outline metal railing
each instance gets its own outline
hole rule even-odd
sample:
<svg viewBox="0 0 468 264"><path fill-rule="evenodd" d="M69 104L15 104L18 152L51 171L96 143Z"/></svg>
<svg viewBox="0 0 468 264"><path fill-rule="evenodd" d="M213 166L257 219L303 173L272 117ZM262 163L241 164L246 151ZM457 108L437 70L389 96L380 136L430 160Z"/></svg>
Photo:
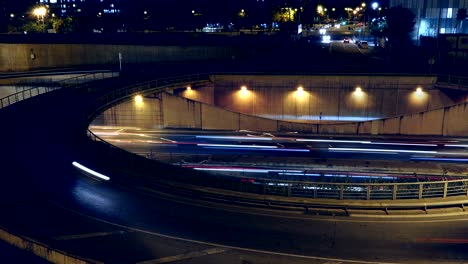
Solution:
<svg viewBox="0 0 468 264"><path fill-rule="evenodd" d="M196 74L194 75L180 76L168 78L163 78L142 83L125 87L111 92L96 100L89 108L88 121L91 122L94 117L101 112L106 108L124 100L132 96L139 94L143 94L147 92L156 92L163 89L173 86L185 84L189 83L192 84L195 82L204 81L209 81L209 74Z"/></svg>
<svg viewBox="0 0 468 264"><path fill-rule="evenodd" d="M203 173L189 169L185 169L184 175L172 174L170 176L158 174L158 179L174 180L178 182L234 191L244 193L289 197L323 199L346 200L403 200L414 199L443 198L457 196L468 196L468 179L456 180L422 182L400 183L347 183L325 182L293 181L287 180L260 178L251 178L239 176L222 176ZM88 137L95 142L102 142L105 146L106 156L112 157L114 164L139 170L144 168L149 173L158 167L161 163L127 151L119 148L107 142L88 130Z"/></svg>
<svg viewBox="0 0 468 264"><path fill-rule="evenodd" d="M447 75L438 75L437 78L437 83L442 83L450 85L464 86L467 90L468 88L468 77L464 77Z"/></svg>
<svg viewBox="0 0 468 264"><path fill-rule="evenodd" d="M33 88L23 90L0 99L0 109L2 109L18 102L46 93L64 88L76 88L81 86L88 82L110 78L116 77L120 74L117 72L112 72L107 71L105 72L92 73L66 79L52 83L55 85L32 87Z"/></svg>
<svg viewBox="0 0 468 264"><path fill-rule="evenodd" d="M260 178L251 179L235 176L222 176L203 173L187 169L183 170L184 175L180 175L180 168L152 160L119 148L107 142L88 130L87 134L92 141L104 143L104 149L95 152L94 155L111 157L114 164L145 173L152 171L163 172L157 167L173 168L174 172L167 175L158 174L159 179L165 179L190 184L247 193L288 197L343 200L403 200L412 199L443 198L455 196L468 196L468 179L460 180L407 183L342 183L294 181ZM190 83L195 81L208 80L208 75L191 75L186 76L163 79L148 82L123 88L110 93L100 98L94 103L88 116L89 123L97 113L103 109L133 95L149 91L154 92L172 86ZM105 154L96 154L100 151L105 151ZM142 169L148 172L141 171Z"/></svg>

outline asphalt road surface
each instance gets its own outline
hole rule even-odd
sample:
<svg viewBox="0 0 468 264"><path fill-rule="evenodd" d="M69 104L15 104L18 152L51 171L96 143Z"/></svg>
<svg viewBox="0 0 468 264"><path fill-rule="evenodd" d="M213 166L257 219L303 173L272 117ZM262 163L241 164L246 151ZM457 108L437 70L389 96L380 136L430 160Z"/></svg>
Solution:
<svg viewBox="0 0 468 264"><path fill-rule="evenodd" d="M264 210L248 210L231 206L219 206L195 200L184 200L147 191L142 193L142 186L123 186L117 182L97 180L77 170L72 164L79 156L77 152L84 144L83 111L100 94L79 90L63 90L22 103L18 106L2 110L0 118L5 125L0 132L2 140L0 186L1 225L14 233L36 239L55 247L85 257L112 263L132 263L154 260L164 263L161 259L171 257L180 263L214 263L218 262L235 263L302 263L306 260L310 263L459 263L468 261L468 223L466 214L440 218L355 218L335 216L322 216ZM91 168L98 171L102 168Z"/></svg>

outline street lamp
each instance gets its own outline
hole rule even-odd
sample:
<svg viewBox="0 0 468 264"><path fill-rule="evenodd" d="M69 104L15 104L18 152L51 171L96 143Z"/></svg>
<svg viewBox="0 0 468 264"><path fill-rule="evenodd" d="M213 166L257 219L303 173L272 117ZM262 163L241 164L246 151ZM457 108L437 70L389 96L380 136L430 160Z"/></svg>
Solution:
<svg viewBox="0 0 468 264"><path fill-rule="evenodd" d="M376 10L379 6L380 5L376 2L373 2L372 5L373 10Z"/></svg>
<svg viewBox="0 0 468 264"><path fill-rule="evenodd" d="M42 25L43 24L45 23L44 18L47 12L47 9L43 6L39 6L41 7L38 7L33 10L33 14L37 17L38 21L42 21Z"/></svg>

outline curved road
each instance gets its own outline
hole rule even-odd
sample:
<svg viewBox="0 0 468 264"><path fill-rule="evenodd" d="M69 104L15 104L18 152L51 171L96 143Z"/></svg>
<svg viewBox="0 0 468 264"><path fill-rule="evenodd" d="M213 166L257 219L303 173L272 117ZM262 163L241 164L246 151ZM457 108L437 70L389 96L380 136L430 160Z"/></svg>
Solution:
<svg viewBox="0 0 468 264"><path fill-rule="evenodd" d="M4 125L1 131L2 145L0 194L2 211L1 224L16 233L41 240L53 246L87 257L113 263L132 263L173 256L180 259L188 252L193 252L191 263L206 263L210 257L237 263L242 259L246 263L264 263L267 258L272 263L308 261L312 263L357 263L367 261L409 263L433 263L466 261L468 257L468 223L466 215L436 219L429 218L409 219L366 218L360 219L335 216L323 216L307 215L291 212L275 212L268 210L247 210L230 206L217 207L196 200L176 201L175 197L160 197L121 186L116 182L97 181L77 171L70 163L76 160L86 165L86 159L81 160L85 137L83 111L100 92L89 93L84 90L57 91L50 95L38 97L0 112L0 119ZM108 81L96 85L103 87L114 88L116 84ZM95 168L104 174L106 168Z"/></svg>

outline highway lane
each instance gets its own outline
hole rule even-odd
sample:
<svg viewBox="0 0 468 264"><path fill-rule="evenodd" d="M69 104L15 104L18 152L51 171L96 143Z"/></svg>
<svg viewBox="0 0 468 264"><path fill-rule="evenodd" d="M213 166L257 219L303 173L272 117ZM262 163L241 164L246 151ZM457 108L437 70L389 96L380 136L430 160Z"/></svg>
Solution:
<svg viewBox="0 0 468 264"><path fill-rule="evenodd" d="M466 139L410 138L334 137L329 137L292 134L276 134L240 131L203 133L198 131L143 130L134 128L92 127L92 131L101 138L124 149L150 158L157 159L176 164L183 164L187 162L228 166L242 164L251 168L265 168L265 164L278 163L300 164L305 170L309 165L310 169L333 163L336 171L341 165L346 170L360 164L361 169L369 171L379 171L379 165L387 171L401 172L403 168L409 174L422 172L426 169L427 174L468 176L466 165L468 161L468 145ZM368 169L370 163L375 164Z"/></svg>
<svg viewBox="0 0 468 264"><path fill-rule="evenodd" d="M130 263L141 261L142 256L150 257L152 241L160 239L160 234L193 240L202 241L201 245L253 249L281 253L332 258L405 263L438 263L468 259L467 243L468 225L465 216L450 219L433 219L429 218L413 219L385 219L334 217L290 214L286 213L279 214L268 211L252 211L248 213L235 207L214 208L194 200L192 204L150 196L115 185L111 182L97 181L79 173L71 166L64 166L58 170L53 170L50 174L68 175L67 184L61 184L59 192L51 185L43 184L44 191L49 185L48 200L63 207L118 225L111 229L100 227L92 232L114 232L116 228L134 233L151 237L147 242L146 249L140 249L142 255L127 255L137 249L130 247L129 251L103 253L104 249L94 253L97 258L103 260L115 260L122 255L126 255L124 259ZM73 214L67 217L60 215L41 215L41 205L37 204L38 211L18 213L22 216L22 221L15 220L14 225L26 226L36 236L44 238L59 246L59 241L53 242L50 238L82 233L91 223L83 223L80 216L73 220ZM68 221L57 226L35 228L35 224L44 224L48 221ZM68 242L65 247L73 251L82 245ZM110 247L119 240L115 241L110 240ZM49 219L49 217L59 217L59 219ZM86 239L81 239L80 243L85 243Z"/></svg>
<svg viewBox="0 0 468 264"><path fill-rule="evenodd" d="M271 251L270 255L279 252L313 256L367 260L436 263L444 261L462 261L468 259L466 247L467 227L466 216L436 220L427 218L418 221L396 221L377 219L356 219L308 215L294 216L261 212L247 213L243 210L211 207L194 200L189 203L149 196L129 189L110 182L96 181L78 172L71 164L77 157L83 143L80 128L83 107L89 104L92 95L78 91L73 91L42 99L39 107L32 105L15 112L13 116L1 116L3 121L10 124L9 128L1 131L1 138L5 139L2 146L2 157L1 161L2 179L0 195L3 207L1 221L27 236L49 239L59 236L79 234L79 228L85 228L81 217L66 216L62 211L49 209L56 205L94 217L96 221L102 220L117 224L136 233L161 237L155 233L208 242L207 246L226 246ZM114 244L120 245L121 239L113 237L108 245L101 245L102 251L95 249L83 253L80 248L86 247L86 239L63 245L59 242L51 243L76 252L91 255L103 260L118 260L122 256L121 263L132 263L153 256L151 252L157 248L157 242L147 242L141 236L135 239L145 248L119 247L119 251L110 250ZM94 232L107 231L96 225ZM106 168L93 168L104 173ZM49 226L49 222L62 224ZM86 160L78 160L86 165Z"/></svg>

